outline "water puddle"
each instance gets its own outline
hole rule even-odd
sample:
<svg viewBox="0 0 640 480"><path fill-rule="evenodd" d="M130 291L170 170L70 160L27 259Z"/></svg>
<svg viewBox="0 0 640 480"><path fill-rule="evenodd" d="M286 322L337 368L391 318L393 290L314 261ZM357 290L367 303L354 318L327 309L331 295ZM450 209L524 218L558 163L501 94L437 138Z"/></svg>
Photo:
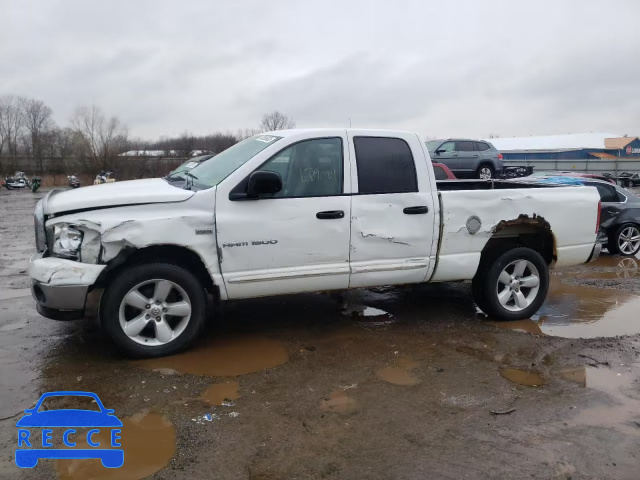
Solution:
<svg viewBox="0 0 640 480"><path fill-rule="evenodd" d="M323 399L320 403L320 410L327 412L333 412L343 414L353 413L358 410L358 406L357 402L352 394L344 390L334 390L328 397Z"/></svg>
<svg viewBox="0 0 640 480"><path fill-rule="evenodd" d="M619 278L632 278L640 275L640 258L636 257L605 256L601 256L595 261L589 264L589 267L604 268L613 273ZM594 272L596 274L603 272Z"/></svg>
<svg viewBox="0 0 640 480"><path fill-rule="evenodd" d="M599 368L587 366L561 370L557 373L567 380L574 382L584 388L601 391L609 396L606 404L599 404L580 411L572 420L575 424L612 428L636 436L640 436L640 398L637 391L638 375L631 372L616 372L607 368Z"/></svg>
<svg viewBox="0 0 640 480"><path fill-rule="evenodd" d="M542 307L531 319L512 322L492 322L494 326L536 334L540 334L570 338L593 338L640 334L640 295L636 295L620 290L570 285L563 284L560 279L552 277L550 290L546 301Z"/></svg>
<svg viewBox="0 0 640 480"><path fill-rule="evenodd" d="M342 314L349 317L358 322L368 326L384 326L393 323L393 315L381 309L364 305L347 303L342 310Z"/></svg>
<svg viewBox="0 0 640 480"><path fill-rule="evenodd" d="M76 480L89 478L98 480L109 479L140 479L145 478L159 471L167 466L175 453L176 447L176 430L170 421L165 417L156 413L143 412L132 416L121 419L123 424L121 436L121 444L124 451L124 465L120 468L107 468L103 467L100 460L94 459L55 460L55 468L62 479ZM110 444L110 429L101 429L99 434L94 435L92 439L106 445ZM77 448L87 448L85 436L77 436Z"/></svg>
<svg viewBox="0 0 640 480"><path fill-rule="evenodd" d="M607 368L600 368L588 366L582 366L578 367L559 370L558 373L561 377L578 384L582 387L594 389L613 394L617 393L622 387L631 383L631 373L626 373L616 372Z"/></svg>
<svg viewBox="0 0 640 480"><path fill-rule="evenodd" d="M21 289L4 289L0 290L0 301L8 300L18 298L29 297L31 296L31 292L30 288L25 288Z"/></svg>
<svg viewBox="0 0 640 480"><path fill-rule="evenodd" d="M395 385L406 386L412 386L419 383L419 379L410 372L420 364L420 363L406 357L402 357L396 362L396 366L382 368L376 371L377 376L384 381Z"/></svg>
<svg viewBox="0 0 640 480"><path fill-rule="evenodd" d="M223 403L235 400L239 398L239 383L234 381L234 382L215 383L211 385L205 390L201 396L201 399L211 406L221 406Z"/></svg>
<svg viewBox="0 0 640 480"><path fill-rule="evenodd" d="M167 357L134 361L134 365L148 369L170 369L183 373L216 377L231 377L260 371L278 366L287 362L289 357L285 348L281 342L267 338L255 337L239 337L237 338L215 339L183 353Z"/></svg>
<svg viewBox="0 0 640 480"><path fill-rule="evenodd" d="M533 371L511 368L504 368L500 370L500 375L511 382L519 385L536 387L537 386L542 386L546 384L546 380L541 373Z"/></svg>

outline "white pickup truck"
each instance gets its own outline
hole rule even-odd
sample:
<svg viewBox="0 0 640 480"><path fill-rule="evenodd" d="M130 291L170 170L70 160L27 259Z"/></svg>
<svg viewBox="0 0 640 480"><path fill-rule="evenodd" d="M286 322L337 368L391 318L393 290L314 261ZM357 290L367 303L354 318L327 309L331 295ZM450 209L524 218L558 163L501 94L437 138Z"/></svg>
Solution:
<svg viewBox="0 0 640 480"><path fill-rule="evenodd" d="M498 181L436 182L428 151L416 133L379 130L314 129L278 131L251 137L177 177L128 181L49 193L35 208L36 252L30 263L33 295L42 316L55 319L82 318L88 292L104 288L99 310L102 328L121 350L132 356L161 356L184 349L199 336L206 319L208 293L219 301L263 296L397 284L470 280L477 305L492 317L502 320L528 318L539 308L547 295L549 268L554 265L571 265L593 260L601 253L596 240L600 205L597 190L586 187L546 187Z"/></svg>

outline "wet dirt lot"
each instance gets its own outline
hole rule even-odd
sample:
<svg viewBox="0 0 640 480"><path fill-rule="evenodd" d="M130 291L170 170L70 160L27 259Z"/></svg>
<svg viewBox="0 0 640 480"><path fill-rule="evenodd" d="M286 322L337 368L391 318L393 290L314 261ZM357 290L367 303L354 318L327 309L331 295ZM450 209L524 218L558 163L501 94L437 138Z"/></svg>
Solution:
<svg viewBox="0 0 640 480"><path fill-rule="evenodd" d="M467 283L356 290L343 295L308 294L229 303L219 310L201 342L192 351L162 359L130 361L119 356L102 337L94 321L56 322L38 316L28 289L27 262L34 249L32 211L41 193L0 191L0 478L225 478L241 479L328 478L340 479L539 478L637 479L640 456L640 260L604 255L593 264L553 271L550 295L544 307L529 321L496 323L476 313ZM40 461L35 469L18 471L13 461L17 440L16 422L43 392L55 390L93 391L123 422L124 467L106 470L97 460Z"/></svg>

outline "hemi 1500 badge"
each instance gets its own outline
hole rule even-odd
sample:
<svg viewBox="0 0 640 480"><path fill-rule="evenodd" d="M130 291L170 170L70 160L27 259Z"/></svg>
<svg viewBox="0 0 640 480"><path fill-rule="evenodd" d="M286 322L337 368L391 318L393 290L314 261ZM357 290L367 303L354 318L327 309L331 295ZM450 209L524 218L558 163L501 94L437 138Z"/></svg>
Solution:
<svg viewBox="0 0 640 480"><path fill-rule="evenodd" d="M259 241L243 242L229 243L225 243L224 242L223 247L239 247L250 246L269 245L273 245L278 243L278 241L276 240L257 240Z"/></svg>

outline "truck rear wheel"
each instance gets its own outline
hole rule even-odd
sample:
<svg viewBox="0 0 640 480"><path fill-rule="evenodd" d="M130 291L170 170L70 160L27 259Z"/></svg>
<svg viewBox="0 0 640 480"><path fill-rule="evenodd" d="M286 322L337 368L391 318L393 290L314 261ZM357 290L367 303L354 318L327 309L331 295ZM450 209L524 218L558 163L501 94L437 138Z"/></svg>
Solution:
<svg viewBox="0 0 640 480"><path fill-rule="evenodd" d="M110 283L103 296L101 310L101 320L103 328L119 349L129 356L138 358L163 356L176 353L190 346L202 331L205 323L207 301L205 289L195 275L176 265L165 263L152 263L138 265L120 272Z"/></svg>
<svg viewBox="0 0 640 480"><path fill-rule="evenodd" d="M549 276L548 267L545 261L539 253L529 248L520 247L509 250L491 261L481 264L478 272L473 280L473 292L476 303L486 314L498 320L517 320L529 318L540 308L546 298L549 285Z"/></svg>

